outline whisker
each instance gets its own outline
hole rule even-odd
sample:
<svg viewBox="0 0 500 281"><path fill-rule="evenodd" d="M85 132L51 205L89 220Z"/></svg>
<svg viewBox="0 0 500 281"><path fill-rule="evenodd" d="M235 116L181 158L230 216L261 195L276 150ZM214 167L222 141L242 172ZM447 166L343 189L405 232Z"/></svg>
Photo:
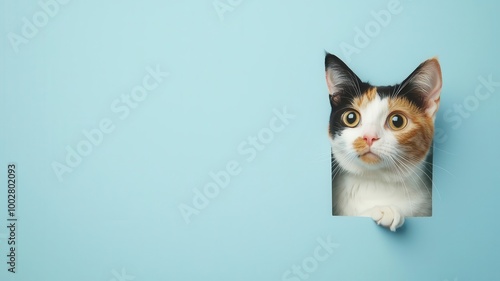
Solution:
<svg viewBox="0 0 500 281"><path fill-rule="evenodd" d="M420 171L423 175L427 177L427 178L431 183L431 187L434 187L436 190L438 194L439 199L441 200L441 195L438 188L437 187L432 179L432 176L427 173L427 172L417 165L415 165L410 159L412 158L408 156L398 155L396 155L407 162L407 164L411 166ZM426 184L421 178L420 180L425 187ZM432 192L428 191L430 196L432 196ZM424 162L431 164L430 163L425 161L421 161Z"/></svg>
<svg viewBox="0 0 500 281"><path fill-rule="evenodd" d="M406 185L402 175L401 167L398 166L394 158L393 158L391 154L389 158L394 164L394 167L396 167L396 172L398 173L398 177L399 177L402 183L403 187L405 191L405 194L407 198L407 201L410 205L411 214L413 217L413 209L412 205L413 203L410 197L409 191Z"/></svg>
<svg viewBox="0 0 500 281"><path fill-rule="evenodd" d="M432 148L446 153L450 155L456 155L456 154L445 150L440 148L434 144L433 143Z"/></svg>

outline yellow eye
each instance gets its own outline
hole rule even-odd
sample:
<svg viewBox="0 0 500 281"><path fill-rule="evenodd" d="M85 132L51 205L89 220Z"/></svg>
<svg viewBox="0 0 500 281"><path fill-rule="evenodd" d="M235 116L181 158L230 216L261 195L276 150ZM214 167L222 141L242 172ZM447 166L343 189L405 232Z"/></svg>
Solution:
<svg viewBox="0 0 500 281"><path fill-rule="evenodd" d="M342 114L342 122L343 122L345 126L353 128L354 127L355 127L359 124L360 120L360 116L358 112L354 110L348 110Z"/></svg>
<svg viewBox="0 0 500 281"><path fill-rule="evenodd" d="M402 114L398 113L394 113L390 115L387 121L389 127L393 130L399 130L403 129L407 125L408 121L406 117Z"/></svg>

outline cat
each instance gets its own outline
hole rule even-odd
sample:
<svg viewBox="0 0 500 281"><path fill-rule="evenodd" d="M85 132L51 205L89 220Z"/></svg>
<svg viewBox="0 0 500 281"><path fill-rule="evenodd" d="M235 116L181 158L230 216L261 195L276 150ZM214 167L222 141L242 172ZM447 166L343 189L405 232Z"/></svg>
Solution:
<svg viewBox="0 0 500 281"><path fill-rule="evenodd" d="M432 216L432 182L430 170L432 163L432 143L434 131L434 121L439 107L442 84L441 67L436 57L422 63L400 84L389 86L374 86L361 80L344 62L334 55L326 53L325 60L326 81L329 92L329 98L332 109L328 129L332 152L332 195L333 215L370 217L378 224L395 231L404 224L405 217L422 216Z"/></svg>

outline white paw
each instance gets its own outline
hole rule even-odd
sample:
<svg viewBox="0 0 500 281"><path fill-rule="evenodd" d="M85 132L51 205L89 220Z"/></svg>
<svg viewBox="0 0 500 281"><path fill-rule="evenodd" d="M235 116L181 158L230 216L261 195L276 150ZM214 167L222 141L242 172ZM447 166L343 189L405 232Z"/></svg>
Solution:
<svg viewBox="0 0 500 281"><path fill-rule="evenodd" d="M397 208L393 206L383 206L381 207L376 207L372 209L370 214L373 220L379 225L389 228L393 232L404 224L404 216L402 216Z"/></svg>

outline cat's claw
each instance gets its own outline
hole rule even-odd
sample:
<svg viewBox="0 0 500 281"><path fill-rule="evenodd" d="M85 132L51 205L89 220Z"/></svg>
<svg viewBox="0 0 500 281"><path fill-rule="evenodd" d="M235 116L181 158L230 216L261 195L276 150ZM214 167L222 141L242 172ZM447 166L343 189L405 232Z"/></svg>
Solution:
<svg viewBox="0 0 500 281"><path fill-rule="evenodd" d="M381 225L388 228L392 231L395 232L397 228L401 227L404 223L404 216L402 216L396 207L390 206L385 206L381 207L376 207L372 209L371 215L372 219L378 224L376 225Z"/></svg>

